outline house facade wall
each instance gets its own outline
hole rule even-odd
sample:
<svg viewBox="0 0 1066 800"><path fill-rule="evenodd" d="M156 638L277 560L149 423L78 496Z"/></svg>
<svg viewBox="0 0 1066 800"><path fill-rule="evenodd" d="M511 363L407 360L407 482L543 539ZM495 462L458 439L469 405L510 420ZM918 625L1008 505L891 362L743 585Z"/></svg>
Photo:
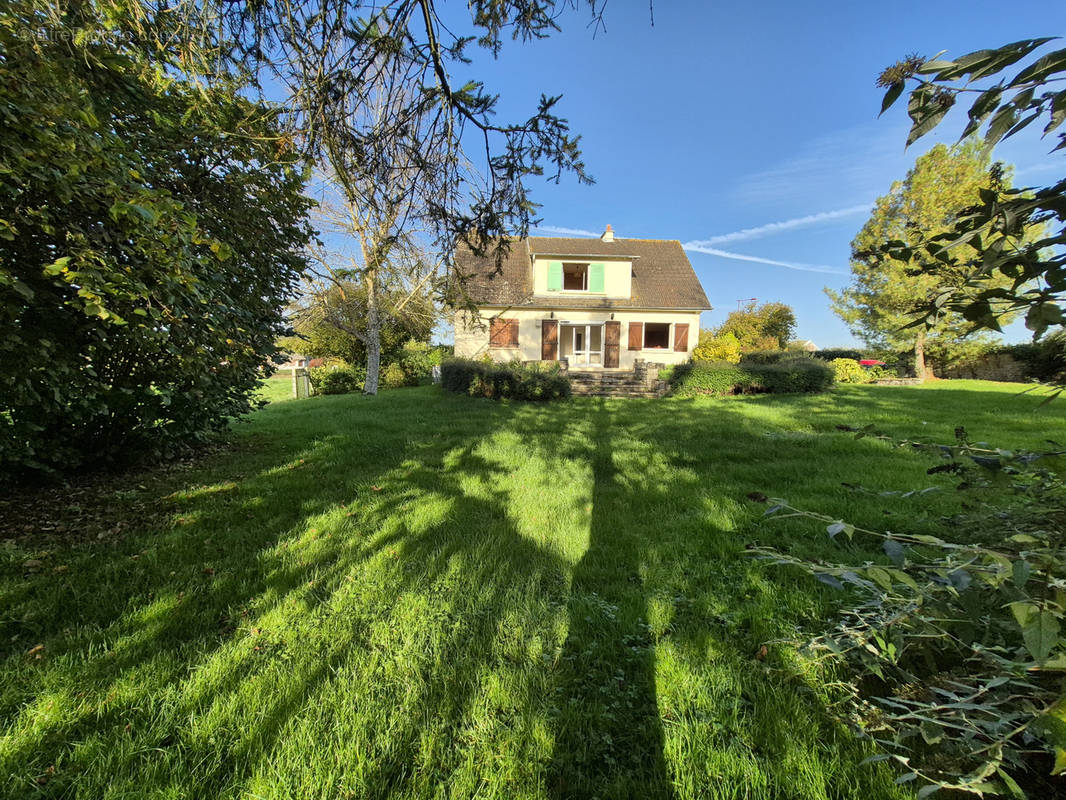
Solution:
<svg viewBox="0 0 1066 800"><path fill-rule="evenodd" d="M681 363L688 360L698 341L700 311L624 309L615 311L520 308L500 309L482 308L478 310L482 325L477 324L476 318L464 311L457 312L454 319L456 356L466 358L481 358L487 353L494 361L541 361L542 323L554 313L554 319L560 323L605 322L613 319L621 323L619 369L632 369L636 358L655 363L670 364ZM689 324L687 348L685 352L657 348L636 350L628 350L629 325L633 323L671 323L670 343L673 343L673 325L680 323ZM497 348L489 346L489 322L495 316L519 321L518 348Z"/></svg>

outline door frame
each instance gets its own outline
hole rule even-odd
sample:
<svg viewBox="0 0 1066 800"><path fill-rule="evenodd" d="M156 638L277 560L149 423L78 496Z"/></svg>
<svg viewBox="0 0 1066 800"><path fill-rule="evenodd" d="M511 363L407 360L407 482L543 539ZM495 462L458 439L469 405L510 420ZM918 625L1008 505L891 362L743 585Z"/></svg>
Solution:
<svg viewBox="0 0 1066 800"><path fill-rule="evenodd" d="M604 363L605 343L605 322L583 321L573 321L565 320L560 322L560 326L571 326L571 351L569 363L571 367L602 368ZM592 327L601 327L599 348L594 350L587 346L591 339L591 331ZM585 345L585 349L578 351L576 345L578 329L582 329ZM599 363L591 363L590 356L594 353L599 353ZM584 354L584 362L577 362L577 352Z"/></svg>

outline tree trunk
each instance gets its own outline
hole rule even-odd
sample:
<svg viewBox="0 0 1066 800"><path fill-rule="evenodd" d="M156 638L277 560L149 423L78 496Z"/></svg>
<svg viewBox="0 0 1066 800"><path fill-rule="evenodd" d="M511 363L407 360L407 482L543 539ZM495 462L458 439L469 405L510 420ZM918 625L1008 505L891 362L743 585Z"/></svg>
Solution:
<svg viewBox="0 0 1066 800"><path fill-rule="evenodd" d="M914 366L915 376L919 379L923 381L927 378L927 371L925 359L925 349L926 333L924 329L918 332L915 342L914 349Z"/></svg>
<svg viewBox="0 0 1066 800"><path fill-rule="evenodd" d="M381 327L378 300L378 277L376 268L367 269L366 277L367 285L367 326L366 337L367 359L367 372L363 392L367 395L377 395L379 383L381 343L380 339Z"/></svg>

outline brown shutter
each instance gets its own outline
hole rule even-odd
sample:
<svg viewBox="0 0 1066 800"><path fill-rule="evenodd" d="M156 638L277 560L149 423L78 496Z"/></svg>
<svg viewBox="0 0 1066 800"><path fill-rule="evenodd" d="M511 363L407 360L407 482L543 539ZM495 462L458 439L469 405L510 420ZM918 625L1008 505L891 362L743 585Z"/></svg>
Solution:
<svg viewBox="0 0 1066 800"><path fill-rule="evenodd" d="M546 319L542 321L542 352L541 359L547 361L553 361L558 360L558 322L555 320Z"/></svg>
<svg viewBox="0 0 1066 800"><path fill-rule="evenodd" d="M674 352L687 352L688 346L688 336L689 324L685 323L676 323L674 327Z"/></svg>
<svg viewBox="0 0 1066 800"><path fill-rule="evenodd" d="M519 321L511 319L503 319L497 317L490 320L490 329L489 342L490 348L514 348L518 347L518 327Z"/></svg>
<svg viewBox="0 0 1066 800"><path fill-rule="evenodd" d="M615 368L619 366L620 336L620 331L621 323L617 321L607 321L605 324L605 337L604 368Z"/></svg>
<svg viewBox="0 0 1066 800"><path fill-rule="evenodd" d="M639 322L630 322L628 325L628 348L630 351L643 349L643 323Z"/></svg>

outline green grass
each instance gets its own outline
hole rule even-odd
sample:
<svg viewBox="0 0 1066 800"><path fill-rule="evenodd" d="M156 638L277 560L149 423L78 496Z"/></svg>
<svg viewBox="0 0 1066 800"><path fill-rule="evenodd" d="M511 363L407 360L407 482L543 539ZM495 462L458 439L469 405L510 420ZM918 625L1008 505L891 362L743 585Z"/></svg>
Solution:
<svg viewBox="0 0 1066 800"><path fill-rule="evenodd" d="M862 524L902 531L928 529L961 506L952 490L924 495L912 503L848 492L842 481L882 490L928 486L929 457L833 431L837 424L875 423L888 433L950 441L956 424L1000 446L1035 447L1066 430L1063 403L1035 411L1040 398L1015 396L1019 387L958 381L920 387L843 387L823 396L643 401L582 399L551 405L493 403L445 394L433 387L291 401L283 378L263 390L272 403L236 428L231 447L198 462L94 484L80 491L23 495L0 506L8 531L0 545L0 797L213 798L471 797L888 798L909 796L884 764L861 765L868 752L829 711L834 693L787 645L771 644L766 659L755 657L763 643L826 624L839 597L809 578L745 557L744 546L757 542L807 554L841 556L822 530L799 520L767 521L745 494L758 491Z"/></svg>

